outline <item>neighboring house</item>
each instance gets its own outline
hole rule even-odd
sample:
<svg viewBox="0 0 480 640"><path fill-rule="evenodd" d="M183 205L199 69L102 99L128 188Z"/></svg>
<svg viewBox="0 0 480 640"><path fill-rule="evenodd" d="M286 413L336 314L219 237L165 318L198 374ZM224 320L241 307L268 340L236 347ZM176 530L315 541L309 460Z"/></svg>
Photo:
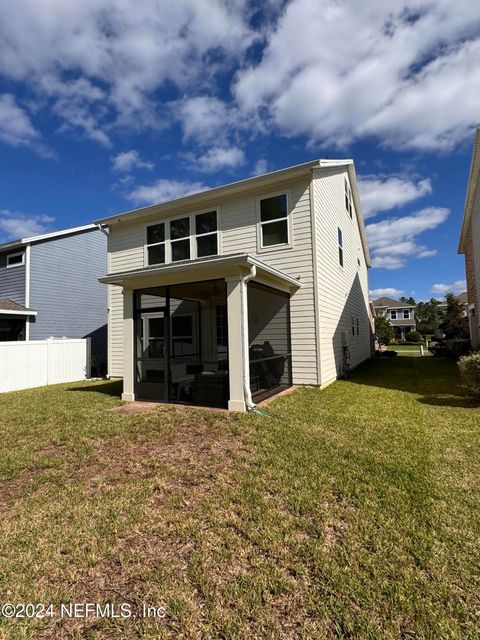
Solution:
<svg viewBox="0 0 480 640"><path fill-rule="evenodd" d="M461 231L458 251L465 256L468 303L468 312L471 341L474 349L480 349L480 228L480 190L479 186L480 166L480 128L477 127L474 144Z"/></svg>
<svg viewBox="0 0 480 640"><path fill-rule="evenodd" d="M441 339L445 338L445 335L441 328L441 325L444 319L444 315L447 309L447 302L443 301L439 301L439 303L436 308L436 324L434 337L437 339ZM455 297L461 305L462 310L462 314L465 318L469 315L468 304L468 298L467 291L453 297Z"/></svg>
<svg viewBox="0 0 480 640"><path fill-rule="evenodd" d="M106 218L97 222L109 226L109 274L100 280L109 285L109 374L124 378L124 400L147 398L247 410L256 401L293 384L325 386L372 355L367 272L370 260L352 160L320 160L277 171L174 200Z"/></svg>
<svg viewBox="0 0 480 640"><path fill-rule="evenodd" d="M106 359L107 325L107 295L104 287L97 281L107 267L107 241L106 232L101 230L95 225L88 225L0 244L0 341L21 340L39 340L51 337L91 338L93 365L102 366Z"/></svg>
<svg viewBox="0 0 480 640"><path fill-rule="evenodd" d="M462 308L462 314L464 317L468 317L468 312L469 304L468 299L468 295L467 291L455 296ZM437 312L444 313L447 309L447 303L444 301L437 306Z"/></svg>
<svg viewBox="0 0 480 640"><path fill-rule="evenodd" d="M416 329L415 310L415 305L408 304L388 297L382 297L372 302L376 315L380 315L386 317L389 321L394 330L395 339L401 341L405 340L407 334Z"/></svg>

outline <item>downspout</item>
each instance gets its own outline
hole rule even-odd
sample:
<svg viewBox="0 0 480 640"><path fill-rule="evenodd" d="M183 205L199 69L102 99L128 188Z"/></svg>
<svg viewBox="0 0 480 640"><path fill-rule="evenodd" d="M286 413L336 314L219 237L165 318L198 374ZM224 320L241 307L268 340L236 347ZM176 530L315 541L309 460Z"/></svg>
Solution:
<svg viewBox="0 0 480 640"><path fill-rule="evenodd" d="M107 302L108 303L107 310L107 368L106 379L109 380L111 379L110 365L110 341L109 337L110 321L110 285L108 285ZM107 237L107 266L108 272L110 272L109 255L109 248L110 236L106 226L96 222L96 225L101 232Z"/></svg>
<svg viewBox="0 0 480 640"><path fill-rule="evenodd" d="M30 244L27 244L25 250L25 306L27 309L30 308L30 265L31 261L30 250ZM25 341L30 341L30 317L27 316L25 322Z"/></svg>
<svg viewBox="0 0 480 640"><path fill-rule="evenodd" d="M248 319L247 311L248 307L247 294L247 283L256 276L256 269L255 265L251 265L250 273L243 277L240 282L241 292L241 320L242 342L243 376L243 384L244 398L247 410L248 411L255 411L256 407L252 399L249 381L249 355Z"/></svg>

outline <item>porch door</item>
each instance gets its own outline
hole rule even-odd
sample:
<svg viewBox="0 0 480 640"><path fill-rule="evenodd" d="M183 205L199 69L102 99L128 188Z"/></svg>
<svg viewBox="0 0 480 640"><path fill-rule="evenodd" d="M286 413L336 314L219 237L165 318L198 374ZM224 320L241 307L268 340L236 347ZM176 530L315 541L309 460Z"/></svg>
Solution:
<svg viewBox="0 0 480 640"><path fill-rule="evenodd" d="M153 311L145 310L139 310L136 321L136 395L141 398L159 401L169 401L169 374L170 370L168 345L169 339L169 332L166 308Z"/></svg>

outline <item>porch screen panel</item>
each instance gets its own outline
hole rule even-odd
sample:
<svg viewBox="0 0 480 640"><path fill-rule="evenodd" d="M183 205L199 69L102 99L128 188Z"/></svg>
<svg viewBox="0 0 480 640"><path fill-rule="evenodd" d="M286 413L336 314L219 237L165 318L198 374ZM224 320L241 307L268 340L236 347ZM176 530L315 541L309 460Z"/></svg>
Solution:
<svg viewBox="0 0 480 640"><path fill-rule="evenodd" d="M165 401L167 397L168 372L166 365L168 332L167 319L167 301L165 288L160 287L143 291L135 291L135 382L136 394L139 398Z"/></svg>
<svg viewBox="0 0 480 640"><path fill-rule="evenodd" d="M169 366L170 372L170 381L169 396L171 401L202 406L226 407L228 403L229 380L228 367L228 347L225 343L228 332L226 322L226 311L224 320L219 319L220 309L226 308L225 282L221 280L211 280L168 286L169 296L171 343Z"/></svg>
<svg viewBox="0 0 480 640"><path fill-rule="evenodd" d="M277 390L282 386L292 386L291 363L290 308L288 294L251 281L248 285L248 313L250 378L251 390L254 394Z"/></svg>

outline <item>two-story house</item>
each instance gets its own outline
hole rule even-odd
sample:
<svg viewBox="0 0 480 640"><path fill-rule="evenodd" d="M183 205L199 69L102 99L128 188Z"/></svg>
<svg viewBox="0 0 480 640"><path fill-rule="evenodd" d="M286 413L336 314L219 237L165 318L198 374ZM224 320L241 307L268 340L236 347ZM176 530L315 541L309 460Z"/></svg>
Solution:
<svg viewBox="0 0 480 640"><path fill-rule="evenodd" d="M383 316L388 319L394 330L394 336L396 340L404 341L407 334L416 329L415 310L416 306L387 297L381 297L373 302L375 314Z"/></svg>
<svg viewBox="0 0 480 640"><path fill-rule="evenodd" d="M107 322L107 291L97 280L105 271L107 264L107 233L94 224L88 225L16 240L0 245L0 341L21 340L42 340L50 337L91 338L93 365L96 370L106 369Z"/></svg>
<svg viewBox="0 0 480 640"><path fill-rule="evenodd" d="M109 374L123 378L123 398L222 406L237 410L251 409L257 401L292 384L325 386L372 355L367 272L370 260L352 160L317 160L97 221L109 227L109 273L100 280L109 285Z"/></svg>
<svg viewBox="0 0 480 640"><path fill-rule="evenodd" d="M472 345L474 349L480 349L480 187L480 125L476 130L469 177L458 252L465 255L469 326Z"/></svg>

